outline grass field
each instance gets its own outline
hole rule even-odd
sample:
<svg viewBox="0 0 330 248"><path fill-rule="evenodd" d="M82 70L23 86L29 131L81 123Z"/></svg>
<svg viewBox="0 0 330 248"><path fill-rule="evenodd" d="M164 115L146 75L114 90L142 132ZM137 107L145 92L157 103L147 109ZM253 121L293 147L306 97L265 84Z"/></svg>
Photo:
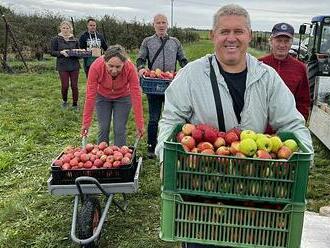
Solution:
<svg viewBox="0 0 330 248"><path fill-rule="evenodd" d="M79 135L81 120L81 112L75 112L61 109L60 87L57 73L53 69L54 59L42 63L42 69L38 69L38 63L33 64L34 73L6 74L0 74L0 225L0 247L36 247L40 248L51 247L78 247L72 244L69 233L71 222L73 202L73 197L63 197L53 196L48 193L46 182L49 176L49 168L51 161L68 145L80 146L80 139ZM140 189L138 193L129 196L129 207L127 213L121 213L112 207L108 215L109 221L103 230L101 242L101 247L149 248L160 247L174 247L174 244L162 242L158 237L159 231L160 193L159 166L155 160L144 160L144 165L140 180ZM317 211L320 206L330 203L329 189L330 185L329 175L330 171L329 165L330 153L320 143L315 140L315 168L311 171L308 194L308 209ZM185 45L185 52L191 61L213 51L211 43L207 40L202 40L197 44ZM79 86L81 107L84 99L85 77L81 71ZM130 117L128 129L129 144L133 144L135 130L132 117ZM95 142L97 130L95 121L90 131L90 142ZM139 155L146 155L146 144L144 138L139 145ZM257 51L251 50L258 57L261 53ZM145 113L147 113L146 99L144 98Z"/></svg>

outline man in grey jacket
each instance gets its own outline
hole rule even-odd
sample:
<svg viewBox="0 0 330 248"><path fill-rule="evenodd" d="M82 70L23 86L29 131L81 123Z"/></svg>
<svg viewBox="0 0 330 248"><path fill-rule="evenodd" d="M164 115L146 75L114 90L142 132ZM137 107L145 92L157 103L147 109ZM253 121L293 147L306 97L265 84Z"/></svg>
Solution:
<svg viewBox="0 0 330 248"><path fill-rule="evenodd" d="M144 73L146 65L150 70L154 70L158 68L163 71L176 71L176 62L178 61L181 67L184 67L188 62L184 55L182 46L178 39L174 37L170 37L167 33L168 25L167 17L161 14L157 14L154 18L153 24L155 31L155 35L145 38L142 42L136 63L140 76ZM164 101L164 95L152 95L148 94L147 96L149 109L148 136L148 157L151 158L155 157L154 152L157 141L158 124L160 117Z"/></svg>
<svg viewBox="0 0 330 248"><path fill-rule="evenodd" d="M302 143L312 152L313 151L312 142L309 130L305 126L305 121L302 115L297 111L294 97L283 81L274 69L260 62L254 57L246 52L251 38L251 28L249 14L245 9L237 5L225 5L214 16L213 27L211 37L215 47L215 54L205 56L189 64L179 72L165 93L165 104L161 120L156 153L162 162L163 156L163 144L178 123L190 122L194 124L205 123L218 127L217 113L210 78L210 67L214 69L222 103L224 124L226 130L236 127L243 129L249 129L263 133L268 123L278 132L287 131L294 132Z"/></svg>

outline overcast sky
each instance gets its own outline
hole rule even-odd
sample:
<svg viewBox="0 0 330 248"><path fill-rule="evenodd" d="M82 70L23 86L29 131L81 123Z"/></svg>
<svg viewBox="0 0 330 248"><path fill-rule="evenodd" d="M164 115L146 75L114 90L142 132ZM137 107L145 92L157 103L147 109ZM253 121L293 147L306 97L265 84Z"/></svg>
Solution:
<svg viewBox="0 0 330 248"><path fill-rule="evenodd" d="M216 10L223 5L230 3L236 3L249 10L253 30L270 31L273 25L278 22L287 22L293 25L298 32L300 23L309 22L312 16L321 15L330 15L330 0L275 0L277 1L259 0L229 1L205 0L173 0L174 6L173 16L174 24L179 27L191 27L203 29L210 29L212 25L212 17ZM150 22L154 14L159 13L163 13L168 16L169 23L171 24L171 0L92 0L86 1L82 0L78 1L71 0L0 0L0 4L9 7L17 12L30 13L36 12L41 13L46 11L68 17L85 17L90 16L97 17L101 17L106 14L122 20L130 21L135 20L143 22Z"/></svg>

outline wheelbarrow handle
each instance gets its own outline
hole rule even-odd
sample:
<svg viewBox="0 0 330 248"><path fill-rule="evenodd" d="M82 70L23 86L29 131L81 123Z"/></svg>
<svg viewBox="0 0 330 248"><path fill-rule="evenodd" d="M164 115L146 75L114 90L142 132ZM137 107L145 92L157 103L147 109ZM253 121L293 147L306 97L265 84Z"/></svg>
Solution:
<svg viewBox="0 0 330 248"><path fill-rule="evenodd" d="M87 136L82 136L82 140L81 147L84 149L86 147L87 141Z"/></svg>

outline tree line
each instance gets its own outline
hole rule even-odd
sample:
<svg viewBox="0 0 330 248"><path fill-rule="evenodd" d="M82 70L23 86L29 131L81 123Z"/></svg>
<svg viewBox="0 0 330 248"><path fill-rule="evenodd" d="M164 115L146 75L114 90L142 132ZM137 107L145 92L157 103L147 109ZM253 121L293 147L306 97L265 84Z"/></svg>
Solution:
<svg viewBox="0 0 330 248"><path fill-rule="evenodd" d="M60 22L66 19L62 16L47 12L29 15L16 13L10 9L0 6L1 9L7 21L17 40L18 45L28 59L38 58L42 58L43 53L48 53L50 49L50 41L59 31L59 26ZM98 31L104 35L108 44L122 44L127 50L138 49L142 41L145 37L154 34L154 30L151 23L142 23L135 20L129 22L125 21L119 21L114 17L106 15L101 18L97 19ZM195 29L184 29L176 27L169 29L169 34L178 38L183 43L194 42L199 40L199 36ZM77 38L86 30L86 24L88 17L84 18L74 19L74 33ZM1 19L2 24L0 27L0 52L2 55L5 48L5 35L6 31L5 26L5 22ZM10 38L9 37L8 48L9 52L15 52L15 48ZM26 50L29 53L31 58L28 58Z"/></svg>

